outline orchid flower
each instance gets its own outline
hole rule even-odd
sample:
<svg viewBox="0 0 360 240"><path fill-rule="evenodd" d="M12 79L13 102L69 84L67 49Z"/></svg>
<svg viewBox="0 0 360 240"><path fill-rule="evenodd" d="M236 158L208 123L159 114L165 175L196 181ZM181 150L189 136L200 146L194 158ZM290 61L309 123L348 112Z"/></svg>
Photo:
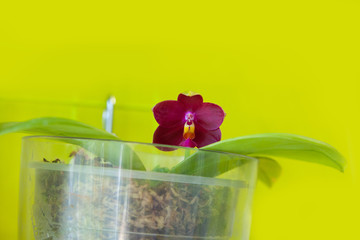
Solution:
<svg viewBox="0 0 360 240"><path fill-rule="evenodd" d="M203 102L203 99L201 95L190 92L187 95L182 93L178 95L177 101L171 100L163 101L155 105L153 112L155 119L159 125L153 136L153 143L171 145L175 145L189 147L196 147L200 148L215 142L220 141L221 135L220 126L224 120L225 114L221 107L213 103Z"/></svg>

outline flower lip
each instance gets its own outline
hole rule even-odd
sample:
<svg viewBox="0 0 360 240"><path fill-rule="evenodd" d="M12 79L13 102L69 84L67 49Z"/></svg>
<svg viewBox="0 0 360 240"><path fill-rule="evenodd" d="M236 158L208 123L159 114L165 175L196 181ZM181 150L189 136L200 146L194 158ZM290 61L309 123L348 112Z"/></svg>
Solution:
<svg viewBox="0 0 360 240"><path fill-rule="evenodd" d="M187 121L184 125L184 130L183 135L184 139L191 139L191 140L195 138L195 125L193 121L190 125Z"/></svg>

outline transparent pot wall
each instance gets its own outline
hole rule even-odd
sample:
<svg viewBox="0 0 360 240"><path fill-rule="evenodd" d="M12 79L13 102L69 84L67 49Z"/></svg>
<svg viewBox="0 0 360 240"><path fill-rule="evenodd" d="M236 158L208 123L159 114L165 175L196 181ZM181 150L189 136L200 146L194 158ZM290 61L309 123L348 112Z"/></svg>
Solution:
<svg viewBox="0 0 360 240"><path fill-rule="evenodd" d="M250 211L257 166L256 159L233 154L182 148L169 148L147 144L112 141L66 138L42 137L28 137L23 139L20 196L19 239L54 240L60 239L93 240L147 240L208 239L248 239L250 224Z"/></svg>

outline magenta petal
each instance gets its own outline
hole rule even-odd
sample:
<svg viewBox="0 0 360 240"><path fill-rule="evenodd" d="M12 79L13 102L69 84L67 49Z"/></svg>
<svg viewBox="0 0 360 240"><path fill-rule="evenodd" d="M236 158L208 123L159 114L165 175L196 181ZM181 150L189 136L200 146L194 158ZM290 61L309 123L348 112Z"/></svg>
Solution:
<svg viewBox="0 0 360 240"><path fill-rule="evenodd" d="M177 100L185 105L186 109L186 111L194 111L198 108L200 107L203 102L203 99L201 95L197 94L198 95L188 96L184 94L179 94Z"/></svg>
<svg viewBox="0 0 360 240"><path fill-rule="evenodd" d="M153 109L154 116L159 125L165 127L176 127L184 124L185 120L184 118L185 114L185 105L177 101L171 100L167 100L169 101L164 101L157 104L155 106Z"/></svg>
<svg viewBox="0 0 360 240"><path fill-rule="evenodd" d="M197 146L197 144L193 141L190 139L186 139L186 140L184 139L180 144L180 146L193 148Z"/></svg>
<svg viewBox="0 0 360 240"><path fill-rule="evenodd" d="M160 126L159 126L154 133L153 138L153 143L159 144L174 145L178 145L182 142L183 138L183 127L171 128L167 128Z"/></svg>
<svg viewBox="0 0 360 240"><path fill-rule="evenodd" d="M219 128L223 121L225 116L223 109L219 106L215 104L211 103L203 103L200 108L197 109L195 113L195 118L196 124L200 125L203 128L207 130L214 130L218 128Z"/></svg>
<svg viewBox="0 0 360 240"><path fill-rule="evenodd" d="M198 148L200 148L213 143L221 140L221 132L219 128L218 129L209 131L200 129L199 130L199 126L196 131L195 129L195 138L193 139L196 143Z"/></svg>

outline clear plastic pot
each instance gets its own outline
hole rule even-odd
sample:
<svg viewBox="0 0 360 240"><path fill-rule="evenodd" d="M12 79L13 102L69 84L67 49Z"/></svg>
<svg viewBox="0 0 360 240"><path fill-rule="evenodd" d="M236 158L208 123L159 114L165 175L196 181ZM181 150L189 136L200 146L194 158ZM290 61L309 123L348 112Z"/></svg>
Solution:
<svg viewBox="0 0 360 240"><path fill-rule="evenodd" d="M160 145L117 141L56 137L27 137L23 139L20 188L19 239L54 240L62 239L83 240L160 240L201 239L249 239L251 204L257 169L257 159L234 154Z"/></svg>

